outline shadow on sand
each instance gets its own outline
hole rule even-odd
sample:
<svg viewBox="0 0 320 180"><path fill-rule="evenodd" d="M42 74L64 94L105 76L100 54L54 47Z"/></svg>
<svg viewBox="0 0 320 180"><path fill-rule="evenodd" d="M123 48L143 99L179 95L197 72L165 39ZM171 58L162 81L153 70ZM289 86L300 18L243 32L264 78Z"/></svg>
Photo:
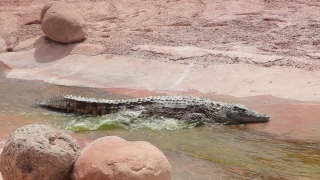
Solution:
<svg viewBox="0 0 320 180"><path fill-rule="evenodd" d="M35 49L34 56L35 61L39 63L49 63L63 58L69 55L70 53L78 43L70 44L65 44L56 42L51 40L44 36L40 36L33 44Z"/></svg>

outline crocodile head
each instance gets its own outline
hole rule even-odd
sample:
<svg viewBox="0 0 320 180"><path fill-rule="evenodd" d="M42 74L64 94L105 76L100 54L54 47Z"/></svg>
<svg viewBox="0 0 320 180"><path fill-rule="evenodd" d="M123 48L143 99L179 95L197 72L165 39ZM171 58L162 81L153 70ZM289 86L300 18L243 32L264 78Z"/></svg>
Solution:
<svg viewBox="0 0 320 180"><path fill-rule="evenodd" d="M226 124L240 124L244 123L263 122L267 122L270 120L270 116L269 116L266 114L260 113L253 110L249 108L242 104L233 104L229 107L231 108L226 112L226 114L228 118L228 123Z"/></svg>

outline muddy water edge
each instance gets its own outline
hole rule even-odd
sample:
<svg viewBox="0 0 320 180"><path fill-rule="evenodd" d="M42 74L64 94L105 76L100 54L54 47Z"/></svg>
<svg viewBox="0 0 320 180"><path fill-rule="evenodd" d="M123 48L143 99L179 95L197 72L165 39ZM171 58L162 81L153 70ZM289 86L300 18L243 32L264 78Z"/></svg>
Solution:
<svg viewBox="0 0 320 180"><path fill-rule="evenodd" d="M137 128L123 128L119 126L102 125L94 131L70 131L70 122L79 120L79 117L63 115L30 106L42 98L58 94L72 94L89 97L97 97L115 99L130 98L129 96L110 93L106 90L90 88L61 86L37 81L29 81L5 78L4 73L11 70L0 65L0 146L3 146L9 135L17 128L30 123L41 123L65 130L80 141L82 145L97 138L108 135L115 135L130 140L145 140L152 143L164 151L173 167L173 179L178 180L182 179L186 180L225 179L320 179L320 148L317 137L313 138L311 142L307 139L295 141L287 139L288 134L269 134L268 127L263 124L251 126L234 126L206 125L202 127L171 130L164 128L155 130L149 127ZM292 118L297 114L303 122L303 117L310 118L318 118L320 113L305 106L313 107L317 105L297 105L290 101L285 101L270 103L270 99L266 102L247 99L245 100L238 100L255 107L261 111L266 111L278 119ZM209 96L215 99L229 101L236 101L230 98ZM99 119L93 119L92 123L99 121ZM270 132L275 131L273 127ZM275 125L284 125L280 123ZM288 107L280 111L284 107Z"/></svg>

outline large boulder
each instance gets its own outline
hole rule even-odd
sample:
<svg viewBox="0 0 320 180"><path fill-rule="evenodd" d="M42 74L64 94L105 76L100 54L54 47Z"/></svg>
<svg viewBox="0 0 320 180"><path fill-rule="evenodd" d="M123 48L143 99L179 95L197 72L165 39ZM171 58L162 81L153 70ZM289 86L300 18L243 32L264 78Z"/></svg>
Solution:
<svg viewBox="0 0 320 180"><path fill-rule="evenodd" d="M73 166L81 151L77 141L73 138L59 130L50 127L46 125L32 124L20 128L13 132L6 143L0 158L0 171L2 174L4 180L33 180L37 179L46 180L70 180Z"/></svg>
<svg viewBox="0 0 320 180"><path fill-rule="evenodd" d="M76 42L81 40L86 37L87 31L87 25L84 19L80 13L76 11L67 4L62 2L53 2L46 4L43 8L41 12L41 28L45 35L51 39L55 41L63 43L67 43Z"/></svg>
<svg viewBox="0 0 320 180"><path fill-rule="evenodd" d="M165 156L158 148L147 142L143 141L126 141L118 137L103 137L94 141L82 150L81 154L75 164L72 175L72 180L122 180L126 179L131 180L171 180L171 166Z"/></svg>

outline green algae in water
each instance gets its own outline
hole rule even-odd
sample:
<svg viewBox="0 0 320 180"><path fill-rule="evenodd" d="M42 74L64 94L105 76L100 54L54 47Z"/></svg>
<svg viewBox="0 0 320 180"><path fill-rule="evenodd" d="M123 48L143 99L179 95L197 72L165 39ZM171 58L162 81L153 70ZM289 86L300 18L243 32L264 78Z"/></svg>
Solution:
<svg viewBox="0 0 320 180"><path fill-rule="evenodd" d="M98 117L85 117L73 120L67 125L65 129L70 130L75 132L86 131L103 130L124 129L131 129L135 130L140 129L163 130L175 130L189 128L194 128L195 124L189 124L180 120L169 118L153 117L143 118L139 117L140 112L132 111L123 111L121 112Z"/></svg>

